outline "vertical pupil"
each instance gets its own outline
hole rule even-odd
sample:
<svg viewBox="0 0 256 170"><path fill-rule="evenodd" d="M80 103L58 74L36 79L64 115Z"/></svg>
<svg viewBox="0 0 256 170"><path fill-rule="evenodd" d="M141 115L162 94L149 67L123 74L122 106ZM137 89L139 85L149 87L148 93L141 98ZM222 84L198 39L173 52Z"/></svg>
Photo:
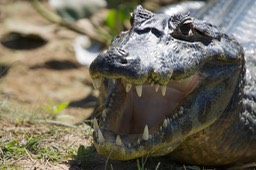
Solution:
<svg viewBox="0 0 256 170"><path fill-rule="evenodd" d="M184 24L180 26L180 30L183 35L189 35L189 32L191 28L191 24Z"/></svg>

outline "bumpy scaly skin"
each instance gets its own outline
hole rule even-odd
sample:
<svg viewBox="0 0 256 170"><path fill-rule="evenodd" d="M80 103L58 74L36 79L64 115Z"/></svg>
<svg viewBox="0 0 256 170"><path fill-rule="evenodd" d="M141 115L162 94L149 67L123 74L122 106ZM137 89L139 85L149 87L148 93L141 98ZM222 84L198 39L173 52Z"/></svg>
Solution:
<svg viewBox="0 0 256 170"><path fill-rule="evenodd" d="M128 160L147 155L152 156L160 156L169 154L172 159L183 162L206 165L224 165L233 163L254 161L256 156L256 132L255 113L246 106L245 97L243 89L245 84L244 78L245 72L244 61L244 51L237 41L231 36L227 35L211 24L198 20L187 15L178 15L170 16L163 14L155 14L138 6L133 13L132 20L132 28L116 37L114 39L108 50L100 54L90 66L90 72L96 88L101 87L101 93L95 113L100 115L94 122L94 140L98 153L110 158L120 160ZM183 82L191 83L193 87L182 99L178 100L178 104L172 107L168 114L163 114L164 110L155 113L151 112L150 103L142 109L135 103L146 101L154 103L155 98L161 99L158 94L154 95L149 88L150 84L160 89L164 97L168 97L173 92L171 84L187 84ZM149 114L137 115L144 110L149 110ZM160 104L152 106L160 109L165 106ZM159 119L158 123L153 122L150 118ZM143 98L142 88L147 98ZM140 97L133 97L136 92ZM125 103L133 103L128 105ZM144 119L140 117L148 117Z"/></svg>

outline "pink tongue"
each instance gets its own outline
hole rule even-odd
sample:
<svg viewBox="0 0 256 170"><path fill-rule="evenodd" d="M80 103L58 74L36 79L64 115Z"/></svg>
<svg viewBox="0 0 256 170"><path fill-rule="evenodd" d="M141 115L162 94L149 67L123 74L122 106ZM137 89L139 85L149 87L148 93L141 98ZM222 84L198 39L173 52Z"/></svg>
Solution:
<svg viewBox="0 0 256 170"><path fill-rule="evenodd" d="M165 96L162 95L160 90L160 88L158 92L155 92L155 88L148 85L143 85L143 89L142 96L138 97L134 88L132 88L128 96L127 101L124 107L124 111L119 119L118 118L119 126L118 131L122 133L136 134L137 133L142 134L145 126L148 125L149 129L155 127L159 127L163 123L164 119L168 117L172 114L176 114L174 112L175 108L179 105L184 98L196 88L199 83L199 78L197 74L196 74L188 78L180 81L170 81L167 87Z"/></svg>
<svg viewBox="0 0 256 170"><path fill-rule="evenodd" d="M130 134L131 133L142 133L146 124L150 128L151 128L161 123L167 116L167 115L172 113L172 112L177 106L181 99L185 97L185 94L175 89L171 88L167 88L166 94L167 95L163 96L160 91L156 93L154 88L146 86L143 87L143 92L142 97L138 97L136 93L137 92L133 92L134 107L133 106L132 126Z"/></svg>

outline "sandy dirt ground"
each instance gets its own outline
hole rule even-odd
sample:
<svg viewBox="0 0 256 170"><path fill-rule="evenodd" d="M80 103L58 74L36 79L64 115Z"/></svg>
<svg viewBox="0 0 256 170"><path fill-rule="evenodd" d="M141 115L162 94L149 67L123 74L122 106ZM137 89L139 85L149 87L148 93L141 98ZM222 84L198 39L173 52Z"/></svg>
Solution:
<svg viewBox="0 0 256 170"><path fill-rule="evenodd" d="M13 103L31 108L35 108L52 103L57 104L65 102L70 102L70 104L63 114L67 114L71 115L68 121L72 123L80 122L91 114L96 97L95 93L91 84L89 75L88 68L80 65L76 62L73 47L73 40L79 35L73 32L49 22L39 15L27 1L17 1L12 3L4 3L0 5L0 26L1 24L0 34L2 43L0 46L0 69L1 73L0 86L0 95L1 99ZM8 38L11 39L9 35L17 32L26 35L38 36L37 41L38 47L34 48L28 40L13 42L8 42ZM12 48L7 48L4 43L7 41L9 46L24 46L24 49Z"/></svg>
<svg viewBox="0 0 256 170"><path fill-rule="evenodd" d="M35 117L40 117L45 111L49 115L53 107L65 102L70 102L69 106L56 115L54 115L54 121L70 125L81 124L73 128L61 127L60 135L49 137L49 142L53 143L59 140L56 144L65 146L70 145L77 148L81 145L91 146L91 138L85 132L86 125L81 125L83 121L89 117L92 112L97 95L91 84L89 75L88 68L80 65L76 62L73 46L73 40L79 35L71 31L49 22L36 12L28 1L0 1L0 37L1 41L0 48L0 99L1 103L0 128L0 140L1 144L9 140L20 139L20 142L26 133L32 136L38 136L47 134L54 127L50 127L45 123L34 124L28 123L21 123L17 124L17 117L24 113L23 118L27 116L29 111ZM22 169L69 169L71 165L68 160L73 158L68 158L60 163L54 163L45 159L36 159L32 156L26 156L16 160L10 160L9 163L21 165ZM7 160L1 160L0 156L1 163ZM7 107L6 112L3 107ZM13 113L16 109L17 114ZM17 38L17 32L20 37ZM33 39L25 39L28 37ZM11 115L14 119L10 119Z"/></svg>

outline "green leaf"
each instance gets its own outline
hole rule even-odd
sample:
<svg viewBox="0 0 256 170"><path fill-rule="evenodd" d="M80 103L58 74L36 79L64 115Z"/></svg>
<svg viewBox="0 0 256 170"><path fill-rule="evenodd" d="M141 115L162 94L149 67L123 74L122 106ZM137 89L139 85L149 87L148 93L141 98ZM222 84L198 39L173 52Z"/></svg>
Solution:
<svg viewBox="0 0 256 170"><path fill-rule="evenodd" d="M59 113L67 107L69 107L67 106L71 103L69 102L63 102L65 103L61 103L58 105L53 107L53 111L56 115L57 114Z"/></svg>
<svg viewBox="0 0 256 170"><path fill-rule="evenodd" d="M112 9L110 10L109 11L107 15L106 20L107 21L105 21L108 28L113 29L115 29L116 21L115 19L117 14L115 13L117 13L116 10Z"/></svg>
<svg viewBox="0 0 256 170"><path fill-rule="evenodd" d="M106 25L108 28L110 32L109 33L113 36L119 34L123 29L124 31L125 26L125 22L129 21L130 17L130 14L133 10L136 5L133 3L125 3L120 5L116 8L114 9L110 9L108 13L105 21Z"/></svg>

